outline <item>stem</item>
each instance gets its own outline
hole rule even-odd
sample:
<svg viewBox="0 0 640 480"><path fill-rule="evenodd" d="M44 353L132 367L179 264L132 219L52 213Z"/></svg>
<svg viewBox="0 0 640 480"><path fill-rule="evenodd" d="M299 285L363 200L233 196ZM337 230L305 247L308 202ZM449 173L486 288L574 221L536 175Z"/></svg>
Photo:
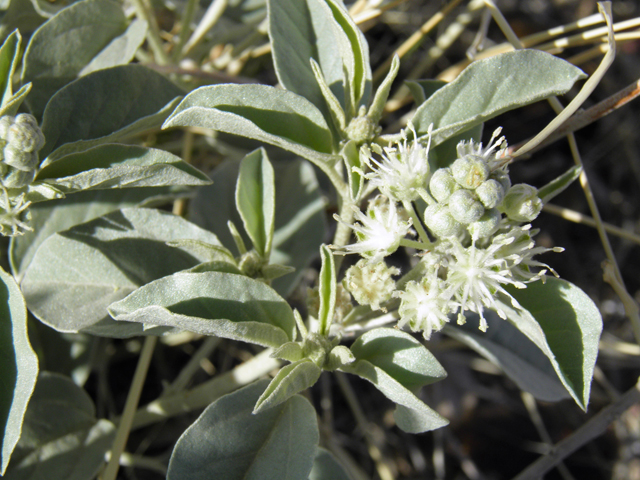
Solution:
<svg viewBox="0 0 640 480"><path fill-rule="evenodd" d="M628 391L617 401L601 411L569 436L554 446L549 454L542 457L533 463L517 476L513 480L536 480L542 478L546 473L571 454L590 441L601 435L615 419L629 408L640 401L640 382Z"/></svg>
<svg viewBox="0 0 640 480"><path fill-rule="evenodd" d="M429 250L430 246L425 244L421 242L408 239L405 238L400 241L400 245L404 247L408 247L413 248L417 250Z"/></svg>
<svg viewBox="0 0 640 480"><path fill-rule="evenodd" d="M158 337L154 336L148 336L145 340L135 372L125 405L122 417L119 423L118 428L111 451L110 458L105 470L102 476L102 480L115 480L120 466L120 457L124 451L144 383L156 343Z"/></svg>
<svg viewBox="0 0 640 480"><path fill-rule="evenodd" d="M160 65L166 65L170 63L170 61L163 47L163 43L159 33L159 28L154 15L152 14L150 6L143 0L132 0L138 17L144 20L148 23L148 27L147 38L152 51L153 51L156 61Z"/></svg>
<svg viewBox="0 0 640 480"><path fill-rule="evenodd" d="M165 397L174 394L184 389L194 375L200 368L200 362L211 354L221 341L220 337L207 337L203 343L180 372L176 378L164 391L160 397Z"/></svg>
<svg viewBox="0 0 640 480"><path fill-rule="evenodd" d="M426 249L430 249L433 248L433 244L430 239L422 224L421 220L414 207L413 203L407 201L403 201L403 205L405 209L413 221L413 226L416 230L418 234Z"/></svg>
<svg viewBox="0 0 640 480"><path fill-rule="evenodd" d="M198 0L188 0L186 7L181 20L181 27L178 42L173 53L173 58L175 62L182 58L182 51L188 39L190 31L190 26L195 14L195 9L198 3Z"/></svg>

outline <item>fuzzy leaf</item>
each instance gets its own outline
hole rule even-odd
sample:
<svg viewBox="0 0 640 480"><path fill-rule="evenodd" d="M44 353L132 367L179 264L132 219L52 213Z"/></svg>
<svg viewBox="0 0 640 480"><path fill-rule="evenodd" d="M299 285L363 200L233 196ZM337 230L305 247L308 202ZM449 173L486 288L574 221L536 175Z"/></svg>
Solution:
<svg viewBox="0 0 640 480"><path fill-rule="evenodd" d="M0 49L0 93L1 97L0 108L3 112L6 106L11 100L13 96L12 81L15 70L20 60L20 52L21 36L19 31L15 29L6 39Z"/></svg>
<svg viewBox="0 0 640 480"><path fill-rule="evenodd" d="M543 401L554 402L570 397L568 392L561 383L549 360L535 344L509 322L502 320L493 312L485 312L485 317L489 327L487 332L480 332L472 320L461 326L446 325L442 332L456 339L471 348L503 370L506 375L514 381L519 388L530 393L536 398Z"/></svg>
<svg viewBox="0 0 640 480"><path fill-rule="evenodd" d="M322 264L319 277L319 299L320 303L318 317L320 328L319 333L322 335L327 335L331 326L333 320L336 298L336 277L335 264L333 254L326 245L323 244L320 249Z"/></svg>
<svg viewBox="0 0 640 480"><path fill-rule="evenodd" d="M78 153L67 155L60 159L47 165L38 172L36 181L43 181L66 193L71 193L85 190L119 188L182 185L205 185L211 183L207 176L178 157L163 150L131 145L111 144L103 144Z"/></svg>
<svg viewBox="0 0 640 480"><path fill-rule="evenodd" d="M322 447L318 447L311 472L309 476L309 480L351 480L351 478L346 472L344 468L335 458L331 453Z"/></svg>
<svg viewBox="0 0 640 480"><path fill-rule="evenodd" d="M561 193L574 181L579 177L582 171L582 168L578 166L573 166L563 174L559 176L538 190L538 196L545 205L547 203Z"/></svg>
<svg viewBox="0 0 640 480"><path fill-rule="evenodd" d="M185 97L165 123L162 128L188 126L213 129L246 137L268 143L293 152L313 161L332 161L333 140L328 126L320 111L306 99L291 92L262 85L216 85L198 88Z"/></svg>
<svg viewBox="0 0 640 480"><path fill-rule="evenodd" d="M48 101L54 93L76 78L84 67L106 47L116 37L124 33L127 26L126 18L121 6L117 3L109 0L83 0L63 9L34 32L25 51L22 79L23 83L32 82L35 87L27 102L33 114L40 119ZM131 58L119 59L126 64Z"/></svg>
<svg viewBox="0 0 640 480"><path fill-rule="evenodd" d="M274 233L275 197L274 172L264 149L259 149L246 156L241 162L236 191L236 205L243 222L245 230L251 239L256 251L264 258L269 258Z"/></svg>
<svg viewBox="0 0 640 480"><path fill-rule="evenodd" d="M43 116L42 129L46 139L46 144L40 152L41 158L45 158L55 150L63 145L85 140L104 139L102 143L113 142L115 135L132 134L131 127L148 117L161 121L155 117L165 106L183 93L179 88L159 74L141 65L124 65L98 71L77 79L57 92L48 103Z"/></svg>
<svg viewBox="0 0 640 480"><path fill-rule="evenodd" d="M143 286L122 300L109 306L109 312L116 320L176 328L201 334L240 340L265 346L276 347L295 338L295 323L292 311L287 302L268 286L261 282L244 276L217 272L197 273L176 273Z"/></svg>
<svg viewBox="0 0 640 480"><path fill-rule="evenodd" d="M323 198L312 166L299 160L284 162L274 162L275 178L275 231L270 260L271 264L279 264L293 266L297 273L273 280L272 286L283 296L287 297L309 263L317 254L320 245L324 238L325 227ZM199 188L190 206L190 219L197 224L214 232L224 245L233 245L234 241L227 226L229 218L238 226L242 221L235 207L235 186L239 169L239 162L228 161L220 165L213 173L212 178L214 185Z"/></svg>
<svg viewBox="0 0 640 480"><path fill-rule="evenodd" d="M268 380L262 380L221 398L209 406L178 440L171 457L167 480L209 480L215 478L230 480L263 480L267 478L282 480L296 480L307 479L311 469L319 437L315 411L309 402L300 396L295 396L277 406L256 415L252 414L253 407L267 385Z"/></svg>
<svg viewBox="0 0 640 480"><path fill-rule="evenodd" d="M592 301L581 289L566 281L554 278L547 278L545 283L535 282L528 284L526 289L507 288L510 294L519 302L523 309L516 309L504 302L504 307L508 320L530 339L549 359L564 386L582 409L586 410L589 399L591 383L602 327L602 319L598 310Z"/></svg>
<svg viewBox="0 0 640 480"><path fill-rule="evenodd" d="M409 334L393 328L378 328L369 331L360 336L350 348L357 360L366 360L376 367L380 368L404 386L413 391L423 386L440 380L446 377L446 371L429 351L419 342Z"/></svg>
<svg viewBox="0 0 640 480"><path fill-rule="evenodd" d="M435 92L417 109L412 122L419 136L427 134L429 125L433 123L432 139L435 146L448 138L505 112L552 96L566 93L576 81L586 77L580 69L557 57L538 50L518 50L497 55L490 58L473 62L453 81Z"/></svg>
<svg viewBox="0 0 640 480"><path fill-rule="evenodd" d="M12 454L20 436L24 417L27 406L35 385L38 372L38 359L29 342L27 330L27 314L25 302L18 286L10 275L0 268L0 386L0 439L0 475L4 474Z"/></svg>
<svg viewBox="0 0 640 480"><path fill-rule="evenodd" d="M23 431L17 446L15 455L3 480L31 480L36 479L59 480L83 480L94 478L104 461L105 455L112 445L115 435L115 426L107 420L96 420L95 415L95 408L90 397L69 379L60 375L43 372L39 378L25 416Z"/></svg>
<svg viewBox="0 0 640 480"><path fill-rule="evenodd" d="M186 238L199 240L213 244L220 244L214 235L179 217L152 209L133 208L120 210L51 236L40 246L23 277L22 288L31 312L44 323L59 331L68 332L84 332L107 336L124 337L141 334L144 326L138 324L113 322L108 316L106 307L113 302L123 298L140 286L178 271L193 267L203 261L192 253L168 246L166 242Z"/></svg>
<svg viewBox="0 0 640 480"><path fill-rule="evenodd" d="M280 369L258 400L253 411L254 414L264 411L282 403L298 393L314 385L318 380L322 371L316 364L307 359L294 362Z"/></svg>

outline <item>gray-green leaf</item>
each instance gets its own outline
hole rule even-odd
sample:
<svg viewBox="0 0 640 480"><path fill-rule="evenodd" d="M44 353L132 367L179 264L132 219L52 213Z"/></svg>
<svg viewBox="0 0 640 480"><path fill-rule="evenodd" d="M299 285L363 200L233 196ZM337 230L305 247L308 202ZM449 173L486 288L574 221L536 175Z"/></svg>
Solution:
<svg viewBox="0 0 640 480"><path fill-rule="evenodd" d="M138 187L185 185L200 186L212 183L207 176L178 157L163 150L133 145L103 144L78 153L68 155L47 165L38 172L36 181L48 183L66 194L85 190Z"/></svg>
<svg viewBox="0 0 640 480"><path fill-rule="evenodd" d="M417 109L412 122L419 136L426 135L430 124L433 124L432 141L435 146L456 133L466 130L506 111L526 105L552 96L566 93L576 81L585 77L584 73L578 68L559 58L538 50L519 50L501 54L487 59L474 62L470 65L452 82L436 91Z"/></svg>
<svg viewBox="0 0 640 480"><path fill-rule="evenodd" d="M581 289L566 281L554 278L547 278L545 283L535 282L528 284L526 289L507 288L510 294L519 302L523 309L516 309L505 303L504 307L508 320L537 345L549 359L562 383L580 407L586 411L589 398L591 384L602 327L602 319L598 310L592 301Z"/></svg>
<svg viewBox="0 0 640 480"><path fill-rule="evenodd" d="M76 78L84 67L106 47L116 37L125 32L127 22L122 8L118 3L108 0L83 0L63 9L34 32L25 51L22 79L23 83L32 82L34 86L33 92L27 101L32 112L36 117L40 118L48 101L55 92ZM120 59L117 64L127 63L132 57Z"/></svg>
<svg viewBox="0 0 640 480"><path fill-rule="evenodd" d="M311 472L309 476L309 480L351 480L351 478L343 467L330 452L320 446L316 452L316 454Z"/></svg>
<svg viewBox="0 0 640 480"><path fill-rule="evenodd" d="M14 30L6 39L0 49L0 93L1 97L0 108L0 112L4 112L6 106L11 100L13 96L12 81L13 75L19 61L19 56L21 40L21 36L18 30Z"/></svg>
<svg viewBox="0 0 640 480"><path fill-rule="evenodd" d="M141 65L124 65L98 71L77 79L56 93L48 103L43 116L42 130L47 142L39 154L43 159L63 145L84 140L93 140L106 137L104 141L115 141L114 134L121 133L131 134L129 126L159 113L167 104L183 94L179 88L161 75ZM155 121L161 122L162 118Z"/></svg>
<svg viewBox="0 0 640 480"><path fill-rule="evenodd" d="M273 289L261 282L241 275L217 272L187 273L182 272L162 278L140 288L124 299L109 306L109 312L116 320L183 329L205 335L209 335L240 340L265 346L276 347L295 338L295 322L291 308Z"/></svg>
<svg viewBox="0 0 640 480"><path fill-rule="evenodd" d="M103 463L105 455L111 446L115 435L115 426L109 421L95 419L95 408L90 397L69 379L60 375L43 372L38 379L35 390L28 407L21 436L11 463L3 480L31 480L36 479L59 480L86 480L94 477Z"/></svg>
<svg viewBox="0 0 640 480"><path fill-rule="evenodd" d="M22 288L31 312L43 322L59 331L72 332L82 331L100 335L122 337L142 334L144 326L132 323L115 322L109 318L106 308L113 302L123 298L140 286L159 278L195 266L203 260L191 252L168 246L166 242L188 238L199 240L212 244L219 244L216 236L177 216L151 209L134 208L120 210L51 236L40 246L24 275Z"/></svg>
<svg viewBox="0 0 640 480"><path fill-rule="evenodd" d="M177 442L170 461L167 480L208 480L214 478L229 480L263 480L267 478L282 480L297 480L306 479L310 473L319 437L315 411L309 402L300 396L295 396L277 406L256 415L252 414L253 407L267 385L268 380L262 380L221 398L209 406L192 426L187 429Z"/></svg>
<svg viewBox="0 0 640 480"><path fill-rule="evenodd" d="M258 149L245 157L241 162L236 189L236 206L244 224L245 230L251 239L256 250L262 258L269 259L274 232L275 212L275 184L273 168L264 149Z"/></svg>
<svg viewBox="0 0 640 480"><path fill-rule="evenodd" d="M273 407L280 404L300 392L314 385L318 380L323 371L314 363L308 359L304 359L299 361L292 363L280 369L258 400L255 406L253 413L255 414Z"/></svg>
<svg viewBox="0 0 640 480"><path fill-rule="evenodd" d="M207 128L247 137L275 145L314 161L332 161L333 141L328 125L322 114L314 105L304 98L294 93L262 85L216 85L198 88L185 97L165 123L162 128L182 126Z"/></svg>
<svg viewBox="0 0 640 480"><path fill-rule="evenodd" d="M0 268L0 386L0 439L0 475L4 474L15 446L20 436L24 417L27 406L35 385L38 372L38 359L29 342L27 331L27 313L25 303L19 288L11 276Z"/></svg>

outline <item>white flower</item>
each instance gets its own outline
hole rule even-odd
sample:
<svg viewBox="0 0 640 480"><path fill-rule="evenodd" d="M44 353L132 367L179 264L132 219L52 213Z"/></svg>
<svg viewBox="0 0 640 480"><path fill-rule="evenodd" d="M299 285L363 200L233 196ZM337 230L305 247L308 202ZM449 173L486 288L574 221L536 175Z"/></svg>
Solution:
<svg viewBox="0 0 640 480"><path fill-rule="evenodd" d="M428 143L426 147L415 139L417 135L411 124L409 128L413 133L414 140L408 142L406 130L401 131L403 141L391 146L382 148L376 144L370 145L374 152L381 156L380 160L373 158L370 151L364 146L360 151L361 161L373 170L365 175L371 185L378 188L383 194L392 199L400 202L416 200L425 188L429 172L428 153L431 141L430 130Z"/></svg>
<svg viewBox="0 0 640 480"><path fill-rule="evenodd" d="M515 299L504 289L504 285L513 285L518 288L526 288L525 284L513 278L508 262L500 253L501 243L492 243L486 248L478 248L473 244L465 248L456 238L447 239L449 252L451 256L447 266L447 293L453 297L460 305L460 310L458 318L458 323L464 323L463 313L468 310L477 313L480 317L480 329L485 332L488 326L484 316L484 308L494 309L504 320L506 316L495 299L496 294L500 293L508 297L515 308L521 308Z"/></svg>
<svg viewBox="0 0 640 480"><path fill-rule="evenodd" d="M355 219L358 223L350 225L357 237L357 243L334 249L337 254L345 254L356 253L367 259L369 263L379 263L385 257L396 251L400 245L400 241L410 232L411 220L404 221L399 217L395 202L391 201L382 203L378 201L371 201L366 215L360 211L357 207L353 206ZM342 223L346 223L337 215L333 217Z"/></svg>
<svg viewBox="0 0 640 480"><path fill-rule="evenodd" d="M440 331L449 320L448 314L454 312L457 305L445 295L443 281L433 274L428 280L424 279L420 283L413 281L408 282L405 287L405 291L395 291L393 296L401 298L401 304L399 308L400 320L397 325L401 328L408 324L413 331L422 331L425 339L429 340L433 331Z"/></svg>
<svg viewBox="0 0 640 480"><path fill-rule="evenodd" d="M380 304L390 299L394 291L396 286L395 282L392 278L393 275L399 275L400 271L398 268L388 266L383 262L372 264L364 260L360 260L348 269L345 275L344 282L356 301L361 305L369 305L372 310L381 310L386 311Z"/></svg>
<svg viewBox="0 0 640 480"><path fill-rule="evenodd" d="M482 142L477 143L472 140L459 142L456 148L459 159L467 156L480 157L486 162L490 170L493 171L504 165L506 161L505 154L507 147L507 143L504 136L498 138L502 130L501 126L494 131L487 147L483 148Z"/></svg>

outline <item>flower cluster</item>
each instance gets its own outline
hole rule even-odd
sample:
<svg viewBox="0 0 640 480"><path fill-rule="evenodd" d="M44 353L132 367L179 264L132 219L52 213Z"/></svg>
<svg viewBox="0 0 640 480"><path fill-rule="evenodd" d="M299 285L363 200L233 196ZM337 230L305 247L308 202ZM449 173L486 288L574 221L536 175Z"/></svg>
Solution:
<svg viewBox="0 0 640 480"><path fill-rule="evenodd" d="M506 287L526 288L526 283L544 278L546 271L556 272L532 257L550 250L558 252L560 248L549 249L535 246L530 222L538 216L543 206L536 188L525 184L511 185L507 169L506 142L499 129L494 133L487 147L473 141L461 141L456 148L457 158L447 167L430 172L428 158L430 140L425 145L415 140L409 142L407 132L402 132L402 141L387 147L362 147L363 163L371 169L364 176L383 194L370 201L366 216L357 209L352 227L356 235L357 242L335 250L337 254L358 253L364 258L349 270L344 284L359 304L384 311L386 302L393 297L399 299L399 327L407 326L414 331L422 331L426 339L439 330L457 313L458 324L465 323L465 312L477 313L480 318L480 329L486 331L485 309L496 311L502 318L506 318L505 305L521 308ZM400 271L386 267L384 259L402 244L419 249L421 278L399 283L403 288L398 289L391 277ZM406 237L415 234L409 221L404 221L402 217L418 197L424 199L428 205L422 218L413 217L413 227L419 219L429 229L415 228L420 235L419 242ZM532 273L531 267L541 270Z"/></svg>
<svg viewBox="0 0 640 480"><path fill-rule="evenodd" d="M28 209L30 202L25 199L25 193L22 189L33 183L39 164L38 152L44 145L45 140L34 116L27 114L20 114L14 117L7 114L0 118L0 186L1 190L0 201L0 234L7 235L17 235L29 229L29 214Z"/></svg>

